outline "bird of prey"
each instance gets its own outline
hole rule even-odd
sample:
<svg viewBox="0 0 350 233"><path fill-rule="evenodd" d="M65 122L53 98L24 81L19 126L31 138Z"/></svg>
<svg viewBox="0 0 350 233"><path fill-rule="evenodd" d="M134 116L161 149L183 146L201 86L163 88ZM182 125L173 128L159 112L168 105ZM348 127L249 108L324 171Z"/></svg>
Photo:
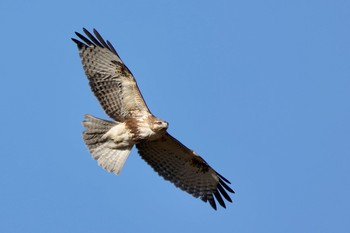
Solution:
<svg viewBox="0 0 350 233"><path fill-rule="evenodd" d="M91 154L101 167L118 175L127 159L132 148L135 144L141 157L162 177L193 196L209 203L216 210L216 200L222 207L226 208L223 196L227 201L233 202L227 192L235 193L229 186L230 182L216 171L202 158L192 150L188 148L167 132L168 124L167 122L153 115L147 106L138 87L136 81L131 72L123 62L115 49L109 41L105 41L94 28L93 34L84 28L85 36L77 32L75 33L79 39L72 38L78 48L83 68L88 79L91 89L106 113L112 120L105 120L86 114L83 123L85 130L82 135L85 142Z"/></svg>

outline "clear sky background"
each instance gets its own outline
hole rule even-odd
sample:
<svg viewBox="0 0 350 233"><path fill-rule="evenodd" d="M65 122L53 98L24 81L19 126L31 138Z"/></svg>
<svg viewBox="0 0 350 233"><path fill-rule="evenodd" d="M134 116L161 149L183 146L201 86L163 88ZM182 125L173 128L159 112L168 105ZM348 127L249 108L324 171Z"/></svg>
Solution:
<svg viewBox="0 0 350 233"><path fill-rule="evenodd" d="M350 1L297 0L293 1L100 1L12 1L0 1L1 50L0 55L1 76L0 185L0 232L232 232L246 233L255 232L283 233L296 232L350 232ZM209 205L183 192L161 178L142 160L134 148L119 178L105 171L92 159L81 138L83 115L87 113L107 119L89 87L81 65L76 46L70 39L76 31L82 32L82 27L97 28L106 39L110 40L136 78L147 103L154 114L170 122L169 132L198 153L219 172L229 179L236 194L232 195L233 203L214 211Z"/></svg>

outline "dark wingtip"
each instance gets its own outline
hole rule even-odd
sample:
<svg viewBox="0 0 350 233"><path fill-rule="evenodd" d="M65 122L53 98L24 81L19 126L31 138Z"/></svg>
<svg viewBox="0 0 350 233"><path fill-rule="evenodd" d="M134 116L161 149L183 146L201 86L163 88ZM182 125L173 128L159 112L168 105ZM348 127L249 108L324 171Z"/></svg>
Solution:
<svg viewBox="0 0 350 233"><path fill-rule="evenodd" d="M103 38L95 28L94 27L93 32L94 34L97 39L100 43L101 46L106 48L110 50L111 50Z"/></svg>
<svg viewBox="0 0 350 233"><path fill-rule="evenodd" d="M84 45L82 42L74 38L71 38L72 41L75 42L79 49L81 49Z"/></svg>
<svg viewBox="0 0 350 233"><path fill-rule="evenodd" d="M217 187L217 188L222 195L223 195L226 200L232 203L232 200L225 190L220 183L219 183Z"/></svg>
<svg viewBox="0 0 350 233"><path fill-rule="evenodd" d="M115 54L120 58L118 54L113 46L108 40L106 42L103 38L98 31L94 28L93 29L93 34L89 32L86 28L83 27L83 32L84 32L86 36L83 35L77 32L74 33L82 40L82 41L72 38L72 39L81 49L84 45L87 46L96 46L104 48L106 48Z"/></svg>
<svg viewBox="0 0 350 233"><path fill-rule="evenodd" d="M98 29L93 28L93 32L94 34L98 34L100 33L96 30Z"/></svg>
<svg viewBox="0 0 350 233"><path fill-rule="evenodd" d="M227 208L226 207L225 203L220 194L216 189L214 192L213 192L216 199L223 208Z"/></svg>
<svg viewBox="0 0 350 233"><path fill-rule="evenodd" d="M107 40L108 41L106 41L108 45L112 52L114 52L119 58L119 55L116 50L111 43Z"/></svg>
<svg viewBox="0 0 350 233"><path fill-rule="evenodd" d="M236 193L221 179L220 178L219 182L226 190L232 193Z"/></svg>
<svg viewBox="0 0 350 233"><path fill-rule="evenodd" d="M216 172L219 177L227 183L230 184L232 183L220 174Z"/></svg>
<svg viewBox="0 0 350 233"><path fill-rule="evenodd" d="M83 26L83 31L86 35L86 31L88 33L90 32L84 27Z"/></svg>
<svg viewBox="0 0 350 233"><path fill-rule="evenodd" d="M95 46L101 47L105 47L97 40L99 39L96 39L94 35L92 35L89 31L84 28L83 29L84 33L88 36L89 39L93 42Z"/></svg>
<svg viewBox="0 0 350 233"><path fill-rule="evenodd" d="M227 201L232 203L232 200L228 193L228 192L235 193L235 192L227 185L231 183L228 180L218 173L215 173L218 175L219 181L215 190L213 190L212 195L208 197L208 200L211 201L210 199L213 198L213 194L218 202L223 208L226 208L226 205L223 198L222 199L222 195ZM211 202L210 204L213 206ZM214 209L216 209L215 207Z"/></svg>
<svg viewBox="0 0 350 233"><path fill-rule="evenodd" d="M216 204L214 199L210 199L212 200L208 200L211 206L214 210L217 210Z"/></svg>
<svg viewBox="0 0 350 233"><path fill-rule="evenodd" d="M209 203L213 209L217 210L217 206L216 205L215 200L212 194L208 194L210 195L207 195L207 199Z"/></svg>
<svg viewBox="0 0 350 233"><path fill-rule="evenodd" d="M93 44L91 41L81 34L77 32L74 33L82 40L82 41L86 43L87 47L88 46L94 45Z"/></svg>

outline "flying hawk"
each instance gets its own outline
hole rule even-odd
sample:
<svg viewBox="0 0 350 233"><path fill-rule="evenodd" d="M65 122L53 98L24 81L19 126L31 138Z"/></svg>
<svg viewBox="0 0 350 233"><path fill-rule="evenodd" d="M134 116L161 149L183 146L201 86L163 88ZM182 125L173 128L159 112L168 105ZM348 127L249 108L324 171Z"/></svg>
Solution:
<svg viewBox="0 0 350 233"><path fill-rule="evenodd" d="M77 45L85 73L89 81L89 85L106 113L113 121L100 119L86 114L82 125L86 128L82 136L91 154L101 167L118 175L122 168L133 146L136 146L141 157L161 176L172 183L177 187L202 200L209 203L216 210L215 198L222 207L226 208L222 195L227 201L233 202L227 192L235 193L228 185L229 181L209 166L207 162L193 151L185 146L167 132L168 123L152 114L146 104L131 72L122 61L115 49L109 41L105 41L98 32L94 29L92 34L84 28L85 36L77 32L75 33L80 39L71 38Z"/></svg>

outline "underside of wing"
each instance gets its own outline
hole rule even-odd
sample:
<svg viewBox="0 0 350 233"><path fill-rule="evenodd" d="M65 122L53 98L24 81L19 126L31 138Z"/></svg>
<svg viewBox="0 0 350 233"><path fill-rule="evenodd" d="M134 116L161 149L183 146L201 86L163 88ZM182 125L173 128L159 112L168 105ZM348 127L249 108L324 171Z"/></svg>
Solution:
<svg viewBox="0 0 350 233"><path fill-rule="evenodd" d="M222 207L226 208L223 196L227 201L232 202L230 197L226 191L233 193L235 192L227 185L231 183L212 168L199 156L194 152L186 147L167 132L163 137L155 141L148 141L142 142L136 145L141 156L156 172L166 180L170 181L177 187L206 202L208 201L213 208L216 209L215 198Z"/></svg>
<svg viewBox="0 0 350 233"><path fill-rule="evenodd" d="M92 34L84 28L83 30L86 36L76 32L76 34L80 40L73 38L71 39L77 44L84 70L88 78L90 86L106 113L112 118L118 121L122 121L126 118L145 112L150 112L140 92L136 82L131 72L122 61L114 48L110 42L104 40L98 32L94 29Z"/></svg>

